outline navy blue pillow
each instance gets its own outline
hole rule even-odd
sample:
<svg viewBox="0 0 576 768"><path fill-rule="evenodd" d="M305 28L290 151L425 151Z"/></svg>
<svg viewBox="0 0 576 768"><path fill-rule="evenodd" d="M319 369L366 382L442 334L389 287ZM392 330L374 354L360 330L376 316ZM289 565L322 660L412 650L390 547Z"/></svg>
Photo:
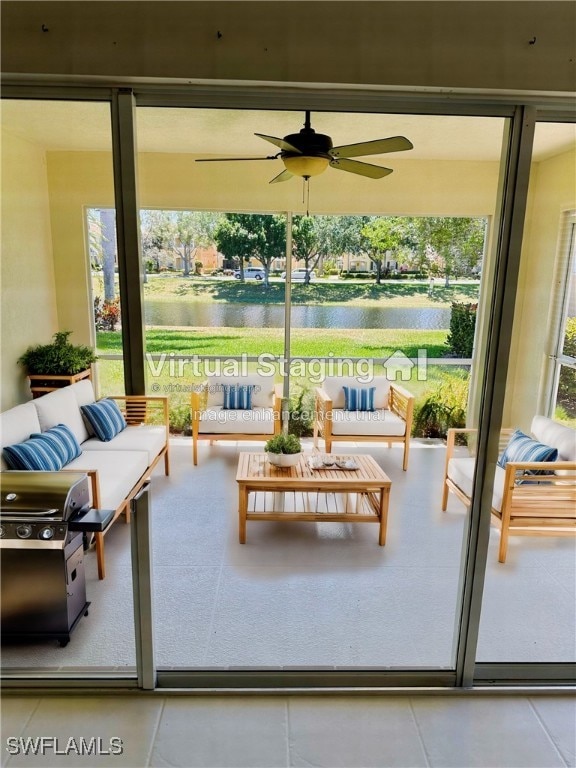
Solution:
<svg viewBox="0 0 576 768"><path fill-rule="evenodd" d="M252 396L254 389L254 385L244 385L237 384L233 385L223 385L224 401L223 410L252 410Z"/></svg>
<svg viewBox="0 0 576 768"><path fill-rule="evenodd" d="M517 429L512 435L505 449L499 457L497 462L498 466L505 468L508 462L552 462L557 460L559 451L555 448L538 442ZM528 474L551 474L546 470L533 470Z"/></svg>
<svg viewBox="0 0 576 768"><path fill-rule="evenodd" d="M81 410L92 428L96 436L102 441L107 442L111 440L124 429L126 428L127 424L116 402L111 399L104 399L88 405L81 406Z"/></svg>
<svg viewBox="0 0 576 768"><path fill-rule="evenodd" d="M343 386L345 401L344 409L350 411L366 411L371 412L375 410L374 404L376 387L362 388L358 388Z"/></svg>
<svg viewBox="0 0 576 768"><path fill-rule="evenodd" d="M30 438L43 441L55 450L61 460L63 466L65 466L76 458L80 456L82 452L79 444L75 436L68 426L64 424L59 424L41 433L33 433Z"/></svg>
<svg viewBox="0 0 576 768"><path fill-rule="evenodd" d="M47 471L58 471L63 468L63 463L58 451L49 441L42 440L37 437L32 437L28 440L11 446L7 446L3 448L3 455L9 469L16 470Z"/></svg>

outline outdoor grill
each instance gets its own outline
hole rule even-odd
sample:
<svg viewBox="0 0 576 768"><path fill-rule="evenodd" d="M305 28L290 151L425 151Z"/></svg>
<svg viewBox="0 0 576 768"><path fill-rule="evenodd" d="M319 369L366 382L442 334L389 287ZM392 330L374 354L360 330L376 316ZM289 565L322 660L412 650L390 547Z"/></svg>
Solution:
<svg viewBox="0 0 576 768"><path fill-rule="evenodd" d="M83 534L103 530L112 519L113 511L90 509L90 483L87 474L67 471L58 472L7 471L0 473L0 521L1 621L2 641L20 639L57 639L63 647L69 642L71 633L83 615L87 615L89 604L86 599Z"/></svg>

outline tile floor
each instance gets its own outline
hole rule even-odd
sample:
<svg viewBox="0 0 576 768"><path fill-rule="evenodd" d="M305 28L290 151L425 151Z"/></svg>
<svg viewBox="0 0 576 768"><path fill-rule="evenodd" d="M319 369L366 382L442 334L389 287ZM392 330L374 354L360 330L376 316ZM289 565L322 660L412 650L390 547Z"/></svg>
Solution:
<svg viewBox="0 0 576 768"><path fill-rule="evenodd" d="M90 766L216 768L272 768L276 766L322 766L326 768L417 767L454 768L574 768L576 764L576 699L567 695L547 696L492 695L447 695L362 697L272 696L201 697L187 696L33 697L3 696L1 718L2 766L52 766L59 768ZM80 748L82 736L87 744L95 736L100 753L80 757L72 750L68 756L54 753ZM24 754L27 737L30 745L40 736L56 738L56 742L45 743L44 754ZM122 755L102 754L115 746L114 737L122 740Z"/></svg>
<svg viewBox="0 0 576 768"><path fill-rule="evenodd" d="M446 514L439 509L445 448L439 442L413 441L408 472L401 470L401 447L351 445L353 451L372 453L392 479L387 546L377 546L377 525L249 522L247 544L238 544L236 470L238 450L249 450L246 444L201 445L199 467L192 467L190 440L174 440L172 447L172 474L168 479L156 470L152 484L154 589L155 593L156 659L159 667L312 666L451 667L462 543L466 517L464 507L452 497ZM576 655L576 563L574 539L512 538L507 564L497 563L498 532L492 532L478 654L481 661L572 661ZM107 579L98 582L93 551L86 558L90 615L82 620L65 650L49 642L2 648L4 669L31 668L115 667L125 671L134 666L129 527L118 522L106 537Z"/></svg>

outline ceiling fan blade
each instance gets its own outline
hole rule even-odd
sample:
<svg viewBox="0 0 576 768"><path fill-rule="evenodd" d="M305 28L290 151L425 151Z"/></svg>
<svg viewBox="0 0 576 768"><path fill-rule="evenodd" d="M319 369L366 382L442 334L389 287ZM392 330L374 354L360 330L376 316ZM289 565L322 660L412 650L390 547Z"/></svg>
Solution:
<svg viewBox="0 0 576 768"><path fill-rule="evenodd" d="M407 150L412 149L413 145L408 139L402 136L397 136L384 139L370 141L334 147L330 150L330 154L334 157L339 158L347 158Z"/></svg>
<svg viewBox="0 0 576 768"><path fill-rule="evenodd" d="M278 147L282 150L290 152L294 152L298 154L302 154L301 150L295 147L283 139L262 134L256 132L255 135L273 144Z"/></svg>
<svg viewBox="0 0 576 768"><path fill-rule="evenodd" d="M287 170L284 170L270 181L269 184L276 183L286 181L294 176L294 175Z"/></svg>
<svg viewBox="0 0 576 768"><path fill-rule="evenodd" d="M198 158L194 161L199 162L218 162L241 161L250 161L269 160L273 160L277 159L277 155L273 156L259 157L246 157L224 158Z"/></svg>
<svg viewBox="0 0 576 768"><path fill-rule="evenodd" d="M335 158L330 163L330 167L340 170L349 172L371 178L377 179L382 178L392 173L392 169L376 165L343 158L341 159Z"/></svg>

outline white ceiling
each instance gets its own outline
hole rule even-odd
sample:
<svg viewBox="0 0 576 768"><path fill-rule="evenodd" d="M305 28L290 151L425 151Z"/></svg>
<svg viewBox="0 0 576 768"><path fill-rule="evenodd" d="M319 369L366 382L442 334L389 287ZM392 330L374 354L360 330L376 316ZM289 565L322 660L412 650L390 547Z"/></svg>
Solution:
<svg viewBox="0 0 576 768"><path fill-rule="evenodd" d="M137 138L139 152L153 152L190 153L202 156L266 156L277 151L272 145L255 136L256 132L279 137L298 132L304 123L304 112L240 110L138 108L137 113ZM387 156L386 165L404 159L436 159L499 160L505 120L495 118L312 112L312 125L318 132L330 135L336 145L402 135L408 137L414 145L414 150ZM0 115L2 126L8 131L51 151L105 151L111 148L109 105L99 103L2 100ZM534 156L536 160L542 160L576 146L576 124L538 123L536 132ZM369 162L378 162L378 158L372 158Z"/></svg>

